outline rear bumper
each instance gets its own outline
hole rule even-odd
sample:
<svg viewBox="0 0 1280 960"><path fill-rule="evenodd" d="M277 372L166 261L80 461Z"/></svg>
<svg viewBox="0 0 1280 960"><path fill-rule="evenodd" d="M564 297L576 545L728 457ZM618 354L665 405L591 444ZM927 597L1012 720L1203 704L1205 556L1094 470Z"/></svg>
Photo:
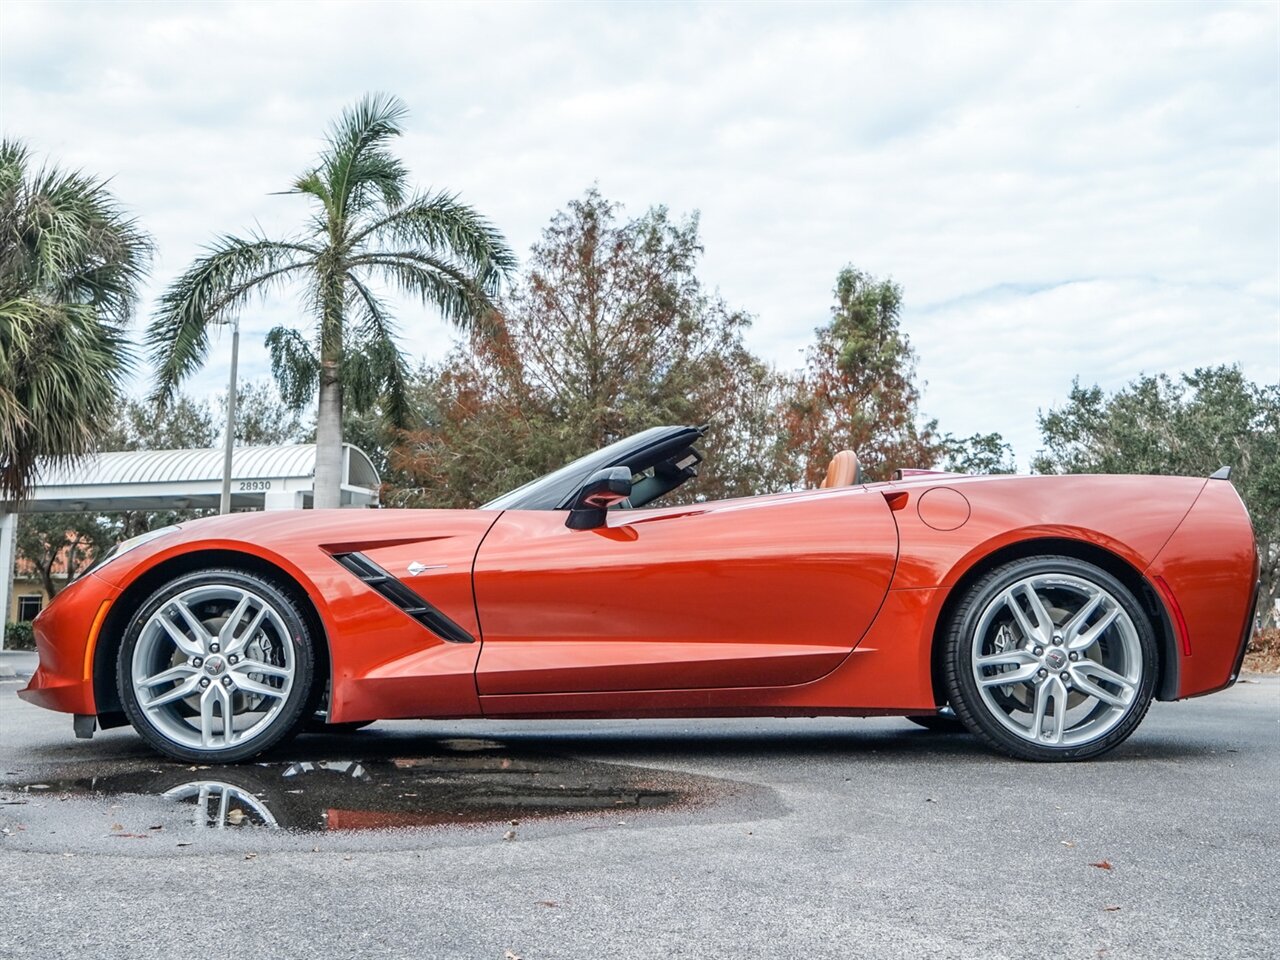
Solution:
<svg viewBox="0 0 1280 960"><path fill-rule="evenodd" d="M1171 596L1161 596L1178 637L1178 700L1222 690L1236 680L1251 630L1259 572L1256 546L1248 515L1233 487L1226 480L1210 480L1190 511L1147 570L1148 579L1163 580Z"/></svg>
<svg viewBox="0 0 1280 960"><path fill-rule="evenodd" d="M1226 686L1230 686L1234 684L1241 673L1243 661L1254 632L1254 617L1261 589L1261 579L1256 581L1243 629L1242 629L1235 661Z"/></svg>

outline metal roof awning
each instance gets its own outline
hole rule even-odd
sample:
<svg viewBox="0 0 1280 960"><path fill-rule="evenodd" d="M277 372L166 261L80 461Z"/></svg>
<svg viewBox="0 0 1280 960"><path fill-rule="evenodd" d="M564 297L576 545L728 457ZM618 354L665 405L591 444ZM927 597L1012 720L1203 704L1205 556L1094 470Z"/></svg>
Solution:
<svg viewBox="0 0 1280 960"><path fill-rule="evenodd" d="M219 448L101 453L70 464L42 469L30 498L20 504L0 503L0 512L106 512L132 510L218 509L221 489L224 453ZM272 509L309 507L312 499L316 453L315 444L238 447L233 451L231 492L233 509ZM382 481L366 453L352 445L343 444L342 505L346 507L377 506Z"/></svg>

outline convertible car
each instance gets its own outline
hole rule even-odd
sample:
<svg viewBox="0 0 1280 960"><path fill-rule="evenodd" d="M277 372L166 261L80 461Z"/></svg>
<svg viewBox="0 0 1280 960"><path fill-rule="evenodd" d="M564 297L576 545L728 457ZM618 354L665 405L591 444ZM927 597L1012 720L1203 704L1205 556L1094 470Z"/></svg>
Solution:
<svg viewBox="0 0 1280 960"><path fill-rule="evenodd" d="M289 511L227 515L160 529L120 545L57 597L34 622L41 663L22 698L73 715L77 736L128 722L157 751L188 762L251 759L317 719L351 728L376 719L902 715L934 729L963 727L1013 757L1053 761L1095 757L1127 739L1155 699L1174 700L1219 691L1236 680L1252 621L1259 564L1248 514L1223 469L1209 478L1130 476L970 476L901 469L890 482L863 483L854 453L837 454L821 488L731 500L659 505L658 500L698 475L702 428L662 426L618 442L474 510Z"/></svg>

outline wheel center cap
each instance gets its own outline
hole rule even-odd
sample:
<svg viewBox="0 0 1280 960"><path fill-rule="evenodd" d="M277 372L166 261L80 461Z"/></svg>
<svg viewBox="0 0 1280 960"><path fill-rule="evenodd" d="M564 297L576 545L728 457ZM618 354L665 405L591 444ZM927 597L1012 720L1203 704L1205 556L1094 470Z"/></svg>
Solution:
<svg viewBox="0 0 1280 960"><path fill-rule="evenodd" d="M1058 671L1064 668L1069 660L1064 650L1058 648L1054 648L1047 651L1044 656L1044 662L1047 667L1054 671Z"/></svg>
<svg viewBox="0 0 1280 960"><path fill-rule="evenodd" d="M205 672L212 676L217 676L223 673L226 668L226 664L223 658L217 655L208 657L204 664L204 668Z"/></svg>

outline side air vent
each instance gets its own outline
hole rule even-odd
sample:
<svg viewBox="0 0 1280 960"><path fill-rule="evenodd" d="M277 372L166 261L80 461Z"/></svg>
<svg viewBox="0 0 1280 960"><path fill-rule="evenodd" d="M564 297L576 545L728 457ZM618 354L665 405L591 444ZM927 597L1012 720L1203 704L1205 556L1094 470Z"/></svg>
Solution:
<svg viewBox="0 0 1280 960"><path fill-rule="evenodd" d="M334 554L334 559L359 579L407 614L444 640L453 643L471 643L476 640L464 629L404 584L361 553Z"/></svg>

